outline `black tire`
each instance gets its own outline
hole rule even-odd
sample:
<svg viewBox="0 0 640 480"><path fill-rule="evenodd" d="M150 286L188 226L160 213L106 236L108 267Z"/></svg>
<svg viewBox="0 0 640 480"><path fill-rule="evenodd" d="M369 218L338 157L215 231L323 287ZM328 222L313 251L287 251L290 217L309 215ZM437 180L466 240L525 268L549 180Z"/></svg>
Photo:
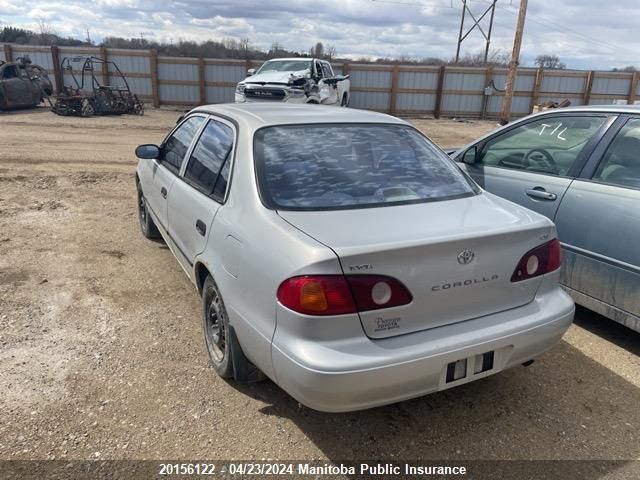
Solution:
<svg viewBox="0 0 640 480"><path fill-rule="evenodd" d="M348 107L348 97L346 93L344 94L343 95L341 101L341 107L345 107L344 108Z"/></svg>
<svg viewBox="0 0 640 480"><path fill-rule="evenodd" d="M209 362L219 376L226 379L234 377L234 372L228 318L223 301L217 286L209 274L204 283L202 291L202 317L205 342L209 358Z"/></svg>
<svg viewBox="0 0 640 480"><path fill-rule="evenodd" d="M138 209L138 215L140 227L143 236L149 239L159 239L161 236L159 231L149 214L146 201L139 182L136 182L137 189Z"/></svg>

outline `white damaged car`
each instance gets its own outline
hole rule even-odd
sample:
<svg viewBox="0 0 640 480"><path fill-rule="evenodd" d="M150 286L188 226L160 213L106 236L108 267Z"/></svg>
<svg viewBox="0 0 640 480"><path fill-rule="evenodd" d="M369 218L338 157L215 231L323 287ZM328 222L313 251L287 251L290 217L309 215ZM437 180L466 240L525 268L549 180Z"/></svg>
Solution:
<svg viewBox="0 0 640 480"><path fill-rule="evenodd" d="M318 104L348 106L350 98L350 84L349 75L335 75L330 63L324 60L298 57L300 58L290 58L274 59L266 62L256 71L250 68L247 72L249 76L239 83L236 88L235 103L263 101Z"/></svg>

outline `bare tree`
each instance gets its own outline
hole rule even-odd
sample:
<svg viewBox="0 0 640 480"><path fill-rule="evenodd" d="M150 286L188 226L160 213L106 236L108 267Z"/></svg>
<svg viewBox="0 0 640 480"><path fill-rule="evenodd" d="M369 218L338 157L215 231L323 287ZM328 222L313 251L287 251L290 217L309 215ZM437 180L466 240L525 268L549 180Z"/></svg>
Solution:
<svg viewBox="0 0 640 480"><path fill-rule="evenodd" d="M324 46L322 42L317 42L315 46L311 47L311 48L309 52L310 56L318 58L324 58L325 54L324 50Z"/></svg>
<svg viewBox="0 0 640 480"><path fill-rule="evenodd" d="M42 45L52 45L55 41L56 35L53 29L50 24L46 22L43 18L38 21L38 28L39 40Z"/></svg>
<svg viewBox="0 0 640 480"><path fill-rule="evenodd" d="M561 62L559 57L556 55L543 54L545 55L538 55L535 59L534 63L538 68L551 69L565 69L566 65L562 62Z"/></svg>
<svg viewBox="0 0 640 480"><path fill-rule="evenodd" d="M490 52L486 62L484 59L484 52L479 52L475 54L470 54L468 53L460 57L457 62L453 58L447 63L465 66L487 67L490 66L498 67L507 66L510 60L510 55L508 52L501 50L494 50Z"/></svg>
<svg viewBox="0 0 640 480"><path fill-rule="evenodd" d="M629 66L621 67L614 67L612 70L612 71L617 72L634 72L638 71L636 67L631 65L627 65Z"/></svg>
<svg viewBox="0 0 640 480"><path fill-rule="evenodd" d="M325 58L330 61L337 56L337 50L334 44L328 46L325 53Z"/></svg>

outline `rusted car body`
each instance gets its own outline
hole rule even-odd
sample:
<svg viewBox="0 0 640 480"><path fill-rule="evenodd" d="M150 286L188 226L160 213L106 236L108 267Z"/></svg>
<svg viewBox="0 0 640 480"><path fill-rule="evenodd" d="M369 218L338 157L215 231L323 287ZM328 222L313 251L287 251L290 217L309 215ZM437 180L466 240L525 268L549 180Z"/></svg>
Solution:
<svg viewBox="0 0 640 480"><path fill-rule="evenodd" d="M15 62L0 62L0 110L7 110L23 108L31 108L36 106L42 102L44 98L52 94L52 84L48 77L46 70L38 65L33 65L29 58L21 57Z"/></svg>

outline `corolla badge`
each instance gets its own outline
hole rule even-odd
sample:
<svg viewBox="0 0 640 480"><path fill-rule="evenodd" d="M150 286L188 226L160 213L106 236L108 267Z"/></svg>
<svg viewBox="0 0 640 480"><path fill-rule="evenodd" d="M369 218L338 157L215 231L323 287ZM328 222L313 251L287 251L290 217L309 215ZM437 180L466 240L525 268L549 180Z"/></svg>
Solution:
<svg viewBox="0 0 640 480"><path fill-rule="evenodd" d="M457 259L458 262L463 265L468 264L473 260L475 255L472 251L468 250L464 250L458 254Z"/></svg>

